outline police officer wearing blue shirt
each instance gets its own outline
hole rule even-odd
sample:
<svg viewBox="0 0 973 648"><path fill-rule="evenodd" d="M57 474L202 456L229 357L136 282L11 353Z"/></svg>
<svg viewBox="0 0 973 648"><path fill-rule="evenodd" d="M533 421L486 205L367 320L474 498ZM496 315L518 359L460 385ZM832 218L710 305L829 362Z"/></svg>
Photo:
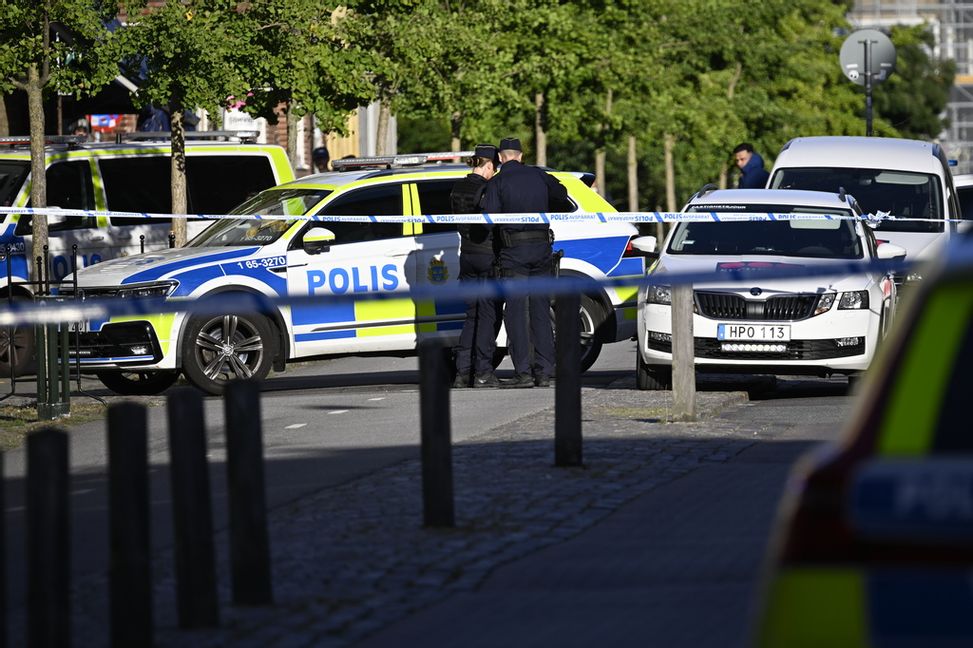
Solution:
<svg viewBox="0 0 973 648"><path fill-rule="evenodd" d="M507 298L504 318L515 374L513 378L501 384L505 387L519 387L548 386L554 374L554 339L549 310L550 304L548 295L532 294L528 297ZM533 213L550 211L551 206L567 201L567 189L542 169L522 164L522 147L518 138L505 138L499 143L501 170L487 185L483 201L483 209L489 213ZM549 278L553 276L553 254L550 227L545 224L512 224L495 227L494 236L498 238L501 273L504 278L528 279L532 277Z"/></svg>
<svg viewBox="0 0 973 648"><path fill-rule="evenodd" d="M493 362L501 303L493 299L482 297L467 300L466 317L456 350L456 378L453 387L497 387L499 383L494 373ZM470 164L474 170L454 185L450 196L452 212L458 214L467 214L483 212L482 199L488 182L494 175L498 160L498 148L488 144L476 145ZM477 224L457 226L461 236L459 281L483 281L495 278L495 253L492 226Z"/></svg>

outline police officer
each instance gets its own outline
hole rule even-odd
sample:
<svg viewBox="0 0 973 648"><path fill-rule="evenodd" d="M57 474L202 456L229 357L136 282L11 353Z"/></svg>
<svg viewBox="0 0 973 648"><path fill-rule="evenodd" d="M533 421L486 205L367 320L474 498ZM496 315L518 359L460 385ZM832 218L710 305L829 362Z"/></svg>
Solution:
<svg viewBox="0 0 973 648"><path fill-rule="evenodd" d="M500 315L500 301L482 297L467 300L466 317L456 351L456 378L453 387L496 387L499 383L494 373L492 361L496 345L496 330ZM492 178L496 170L498 150L494 145L482 144L475 147L474 154L469 161L473 171L455 184L450 195L452 213L467 214L482 212L482 197L488 181ZM482 281L495 278L495 255L492 231L492 226L475 224L458 226L461 237L459 281Z"/></svg>
<svg viewBox="0 0 973 648"><path fill-rule="evenodd" d="M532 294L528 297L507 298L504 318L515 374L513 378L503 382L501 386L523 388L549 385L554 373L554 340L549 311L549 296L540 294ZM482 207L489 213L548 212L552 205L567 200L567 189L550 175L539 168L522 164L522 147L518 138L506 138L500 141L499 152L501 171L488 183ZM502 276L506 278L528 279L532 277L549 278L553 275L552 239L549 226L542 224L518 224L497 226L494 236L499 238L500 250L499 257ZM531 342L533 346L533 362L531 362Z"/></svg>
<svg viewBox="0 0 973 648"><path fill-rule="evenodd" d="M330 155L328 149L323 146L313 149L312 154L312 161L316 172L318 173L327 171L330 159Z"/></svg>

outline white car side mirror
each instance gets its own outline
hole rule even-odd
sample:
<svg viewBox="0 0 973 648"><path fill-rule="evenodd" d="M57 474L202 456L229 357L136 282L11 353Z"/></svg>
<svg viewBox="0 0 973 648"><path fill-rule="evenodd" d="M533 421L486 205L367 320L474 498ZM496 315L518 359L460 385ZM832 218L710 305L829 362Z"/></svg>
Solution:
<svg viewBox="0 0 973 648"><path fill-rule="evenodd" d="M905 258L907 251L900 246L890 243L882 243L877 246L877 259L886 260L901 259Z"/></svg>
<svg viewBox="0 0 973 648"><path fill-rule="evenodd" d="M656 236L641 236L632 239L631 244L633 248L647 255L657 255L656 250L658 246L658 242Z"/></svg>

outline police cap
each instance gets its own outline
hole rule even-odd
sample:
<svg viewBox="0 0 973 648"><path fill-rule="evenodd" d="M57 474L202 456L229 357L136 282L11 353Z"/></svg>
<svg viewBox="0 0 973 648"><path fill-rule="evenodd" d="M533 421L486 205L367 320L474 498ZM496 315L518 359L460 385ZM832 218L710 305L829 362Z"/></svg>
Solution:
<svg viewBox="0 0 973 648"><path fill-rule="evenodd" d="M321 159L327 160L331 158L326 147L318 147L312 150L312 159L316 160Z"/></svg>
<svg viewBox="0 0 973 648"><path fill-rule="evenodd" d="M499 150L505 150L522 151L521 141L517 138L504 138L500 141Z"/></svg>
<svg viewBox="0 0 973 648"><path fill-rule="evenodd" d="M498 157L498 148L491 144L477 144L474 150L474 156L476 157L494 160Z"/></svg>

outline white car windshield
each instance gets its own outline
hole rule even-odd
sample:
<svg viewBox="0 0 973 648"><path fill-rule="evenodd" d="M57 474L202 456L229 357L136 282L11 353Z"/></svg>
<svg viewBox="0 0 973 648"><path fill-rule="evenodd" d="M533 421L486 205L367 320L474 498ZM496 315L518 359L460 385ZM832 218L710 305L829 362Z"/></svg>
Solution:
<svg viewBox="0 0 973 648"><path fill-rule="evenodd" d="M942 193L938 179L932 174L874 169L844 168L782 168L777 171L771 181L771 189L801 189L837 193L842 189L854 196L865 213L886 212L899 219L932 219L924 221L909 221L897 222L889 220L882 222L878 229L886 231L907 232L943 232Z"/></svg>
<svg viewBox="0 0 973 648"><path fill-rule="evenodd" d="M815 220L750 221L700 222L685 222L678 225L669 245L668 253L678 255L757 256L784 256L841 259L863 259L863 248L854 220Z"/></svg>
<svg viewBox="0 0 973 648"><path fill-rule="evenodd" d="M267 245L277 240L297 220L233 219L223 219L210 226L187 244L192 247L218 247L242 245ZM259 193L229 212L230 214L300 216L305 214L330 194L331 190L317 189L271 189Z"/></svg>

